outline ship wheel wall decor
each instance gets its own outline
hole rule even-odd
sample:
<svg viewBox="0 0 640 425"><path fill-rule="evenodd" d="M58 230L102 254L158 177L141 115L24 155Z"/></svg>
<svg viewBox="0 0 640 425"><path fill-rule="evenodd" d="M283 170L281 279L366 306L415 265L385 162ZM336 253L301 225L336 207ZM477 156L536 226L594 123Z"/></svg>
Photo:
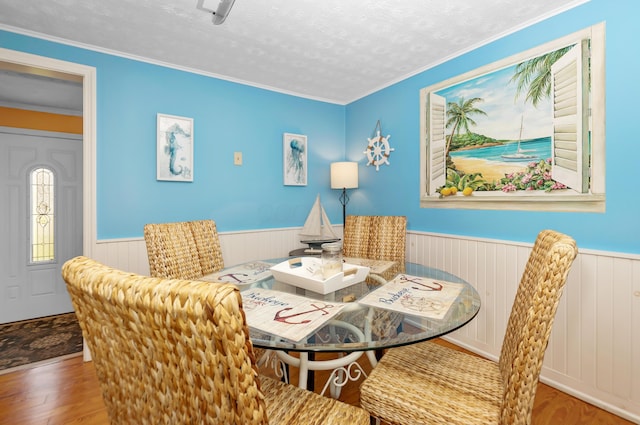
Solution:
<svg viewBox="0 0 640 425"><path fill-rule="evenodd" d="M379 119L376 126L376 136L368 139L368 144L367 149L363 152L368 158L367 166L372 165L376 165L376 171L379 171L379 166L385 164L390 165L388 158L389 158L390 154L394 149L390 147L389 142L390 134L385 137L381 136L381 127Z"/></svg>

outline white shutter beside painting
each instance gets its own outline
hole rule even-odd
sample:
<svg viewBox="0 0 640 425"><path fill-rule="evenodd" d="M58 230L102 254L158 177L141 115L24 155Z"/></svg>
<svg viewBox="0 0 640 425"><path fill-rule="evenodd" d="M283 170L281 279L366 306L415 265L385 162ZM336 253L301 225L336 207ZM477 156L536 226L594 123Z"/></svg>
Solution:
<svg viewBox="0 0 640 425"><path fill-rule="evenodd" d="M588 113L589 114L588 95L588 62L584 55L588 54L588 45L586 40L577 44L561 58L552 65L553 127L552 148L552 178L568 187L581 193L587 193L589 185L589 178Z"/></svg>
<svg viewBox="0 0 640 425"><path fill-rule="evenodd" d="M446 181L446 138L445 134L446 122L446 98L429 92L427 115L427 156L428 160L427 169L427 195L435 195L436 189L444 185Z"/></svg>

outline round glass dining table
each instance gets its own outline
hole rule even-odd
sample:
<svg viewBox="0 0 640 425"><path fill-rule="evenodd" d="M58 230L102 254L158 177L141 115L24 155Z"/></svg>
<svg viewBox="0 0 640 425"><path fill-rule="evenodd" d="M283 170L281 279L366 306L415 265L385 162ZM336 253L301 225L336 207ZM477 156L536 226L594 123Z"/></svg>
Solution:
<svg viewBox="0 0 640 425"><path fill-rule="evenodd" d="M294 295L313 301L313 305L332 303L340 305L341 310L303 339L294 341L256 327L248 320L251 340L254 346L266 349L275 354L281 363L300 368L298 386L307 387L308 372L315 370L334 370L333 374L323 391L330 385L332 397L339 395L340 388L352 375L352 368L359 368L357 360L365 352L373 367L377 364L376 352L381 353L383 349L421 342L445 335L465 325L475 317L480 307L480 296L473 286L459 277L441 270L409 262L402 264L397 264L381 273L370 272L364 280L333 292L322 294L290 284L271 276L248 285L239 285L243 298L257 288ZM425 283L441 285L437 282L456 284L456 296L448 301L446 313L438 316L423 314L430 306L423 302L415 306L415 299L408 297L402 300L405 305L404 311L393 310L361 301L374 291L382 298L393 295L384 293L388 283L402 278L408 287L428 291L441 289L425 287ZM340 353L335 360L314 360L314 353ZM288 259L263 260L276 265ZM299 352L295 357L289 352ZM360 369L357 376L365 372Z"/></svg>

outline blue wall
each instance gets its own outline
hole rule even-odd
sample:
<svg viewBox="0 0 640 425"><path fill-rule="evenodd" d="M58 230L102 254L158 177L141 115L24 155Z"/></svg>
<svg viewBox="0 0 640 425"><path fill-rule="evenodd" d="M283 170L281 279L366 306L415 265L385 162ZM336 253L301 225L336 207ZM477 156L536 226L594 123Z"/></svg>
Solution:
<svg viewBox="0 0 640 425"><path fill-rule="evenodd" d="M97 215L98 239L140 237L145 223L210 218L216 220L219 231L302 226L318 192L337 223L342 221L338 193L329 188L329 162L344 159L345 106L306 99L140 62L0 31L0 46L6 48L91 66L97 68ZM156 181L156 113L194 118L194 178L192 183ZM308 186L283 186L283 136L284 132L308 135ZM232 165L234 151L243 152L243 166Z"/></svg>
<svg viewBox="0 0 640 425"><path fill-rule="evenodd" d="M346 150L348 158L365 163L362 152L379 118L385 134L391 134L391 144L395 149L390 158L391 166L383 166L377 173L373 167L360 167L360 188L353 194L349 210L353 214L407 214L409 229L441 233L531 242L540 229L553 228L573 235L580 247L640 254L640 197L635 189L640 145L634 135L638 133L637 119L629 118L640 89L640 83L637 77L640 61L636 45L630 41L628 31L636 26L640 10L640 3L630 0L617 2L614 8L607 0L593 0L588 3L477 49L357 101L347 106ZM606 213L584 213L437 209L419 208L420 187L419 90L423 88L604 21L606 27Z"/></svg>
<svg viewBox="0 0 640 425"><path fill-rule="evenodd" d="M109 58L109 67L98 68L98 146L98 206L99 238L139 235L143 223L205 218L214 218L221 231L297 226L302 225L318 192L324 199L333 198L329 186L329 161L344 159L344 107L281 94L211 78L117 58ZM156 181L156 116L157 112L194 118L194 183ZM308 187L283 186L283 158L282 137L285 132L308 135ZM233 166L233 154L236 150L243 152L243 166Z"/></svg>
<svg viewBox="0 0 640 425"><path fill-rule="evenodd" d="M639 204L635 181L640 145L632 136L637 133L634 105L640 86L636 75L640 59L628 32L633 31L640 8L634 0L618 0L614 8L607 0L593 1L523 30L345 106L314 101L15 34L0 31L1 47L92 66L97 69L97 161L98 239L141 236L144 223L205 218L215 218L220 231L301 226L318 192L333 223L341 223L341 207L337 200L338 193L329 189L329 162L346 159L360 162L360 188L350 192L349 214L406 214L409 228L413 230L531 242L542 228L554 228L574 235L580 247L640 254ZM607 92L606 155L606 213L570 213L429 209L419 208L419 89L571 33L605 20L606 24L606 88ZM155 161L157 112L194 118L195 150L194 183L156 182ZM307 187L282 186L282 134L286 132L307 134L309 147L309 183ZM363 151L378 119L394 150L389 166L367 167ZM243 151L244 166L233 166L233 151Z"/></svg>

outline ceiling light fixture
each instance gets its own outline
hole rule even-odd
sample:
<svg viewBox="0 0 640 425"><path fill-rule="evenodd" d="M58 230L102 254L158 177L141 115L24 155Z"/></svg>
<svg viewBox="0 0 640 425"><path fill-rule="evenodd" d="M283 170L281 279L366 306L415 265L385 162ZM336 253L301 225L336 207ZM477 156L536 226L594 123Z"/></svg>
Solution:
<svg viewBox="0 0 640 425"><path fill-rule="evenodd" d="M208 12L213 15L213 25L219 25L223 23L227 17L235 1L236 0L198 0L197 9L203 10ZM218 2L217 6L214 5Z"/></svg>

